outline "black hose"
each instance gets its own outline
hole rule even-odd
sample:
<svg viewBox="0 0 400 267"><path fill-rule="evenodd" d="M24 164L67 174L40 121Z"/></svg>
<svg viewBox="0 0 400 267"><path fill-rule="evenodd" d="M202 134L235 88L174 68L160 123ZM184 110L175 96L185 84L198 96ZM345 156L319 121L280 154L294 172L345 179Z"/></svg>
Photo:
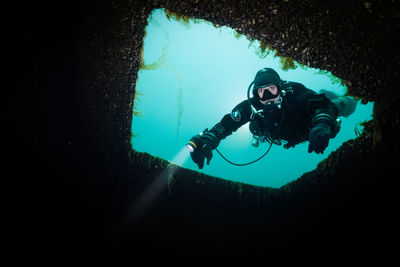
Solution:
<svg viewBox="0 0 400 267"><path fill-rule="evenodd" d="M270 145L267 150L262 156L257 159L247 163L243 163L241 164L235 163L226 158L218 149L215 149L220 156L226 161L231 164L235 166L246 166L254 163L258 161L267 155L275 141L271 140ZM281 126L283 122L285 117L285 113L283 109L279 127L277 131L277 133L279 133L281 128Z"/></svg>
<svg viewBox="0 0 400 267"><path fill-rule="evenodd" d="M238 164L240 163L235 163L226 158L218 149L216 149L217 153L226 161L231 164L235 166L246 166L254 163L260 160L267 155L271 148L273 144L273 142L271 142L270 145L267 150L262 156L257 159L247 163Z"/></svg>

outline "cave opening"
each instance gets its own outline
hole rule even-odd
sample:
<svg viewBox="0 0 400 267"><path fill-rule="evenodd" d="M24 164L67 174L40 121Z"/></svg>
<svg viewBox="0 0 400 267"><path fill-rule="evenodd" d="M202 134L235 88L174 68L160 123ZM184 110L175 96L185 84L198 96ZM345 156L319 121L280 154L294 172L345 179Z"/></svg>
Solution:
<svg viewBox="0 0 400 267"><path fill-rule="evenodd" d="M136 90L132 123L132 149L141 152L145 152L172 162L192 136L216 124L223 116L231 111L237 104L246 99L246 91L256 72L265 67L270 67L276 70L283 80L298 82L317 92L322 88L342 95L346 93L346 87L340 83L340 79L325 71L311 68L278 56L259 42L250 40L228 27L219 27L203 20L174 19L169 12L162 9L154 9L148 19L141 60L141 66L136 83ZM215 153L210 165L206 165L201 171L190 159L179 163L182 167L202 172L209 175L259 186L264 186L277 188L300 177L306 172L312 171L323 160L345 142L356 137L362 130L362 122L372 119L373 103L363 104L359 103L355 112L349 118L343 118L341 131L330 143L324 154L308 154L307 149L308 143L301 144L291 149L285 149L280 146L274 146L266 157L256 163L243 167L232 166ZM234 162L244 163L255 159L262 155L268 147L267 143L262 144L257 148L251 145L253 139L247 124L220 143L218 149Z"/></svg>

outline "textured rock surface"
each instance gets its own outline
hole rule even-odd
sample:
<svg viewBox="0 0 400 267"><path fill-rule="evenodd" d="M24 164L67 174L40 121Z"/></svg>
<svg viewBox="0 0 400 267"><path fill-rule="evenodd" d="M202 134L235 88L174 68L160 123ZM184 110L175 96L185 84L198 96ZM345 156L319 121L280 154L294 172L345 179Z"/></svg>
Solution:
<svg viewBox="0 0 400 267"><path fill-rule="evenodd" d="M98 250L123 247L128 249L148 245L155 247L215 247L277 249L328 252L339 248L341 252L357 247L372 252L379 246L389 249L390 240L397 230L396 181L399 122L398 92L396 80L399 75L399 43L394 38L399 32L399 10L397 1L224 1L202 0L184 1L154 0L143 3L138 1L101 2L55 7L31 5L8 7L15 20L6 33L11 41L6 43L6 65L9 71L8 98L2 98L2 138L8 144L2 152L8 157L4 160L7 202L6 215L9 232L6 239L10 250L19 251L25 248L49 249L54 252L64 245L85 250ZM139 219L133 216L137 202L155 178L171 167L163 160L132 151L129 144L134 91L147 16L153 8L165 7L172 12L229 26L251 38L262 40L283 55L310 66L328 70L345 81L351 94L364 100L376 102L373 121L367 124L365 132L356 139L345 143L314 171L279 189L262 188L221 180L178 168L172 178L167 176L161 181L165 184L159 195ZM45 241L38 246L38 239Z"/></svg>

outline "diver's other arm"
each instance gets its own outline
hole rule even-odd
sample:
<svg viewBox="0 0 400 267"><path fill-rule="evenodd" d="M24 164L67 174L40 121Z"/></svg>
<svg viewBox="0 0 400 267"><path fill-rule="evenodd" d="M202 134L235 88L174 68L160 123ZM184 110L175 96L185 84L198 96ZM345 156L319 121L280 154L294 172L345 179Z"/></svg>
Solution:
<svg viewBox="0 0 400 267"><path fill-rule="evenodd" d="M312 121L312 127L309 134L309 143L308 152L311 153L314 151L318 154L324 152L329 143L331 136L331 131L333 127L335 120L332 116L326 113L321 113L314 117Z"/></svg>
<svg viewBox="0 0 400 267"><path fill-rule="evenodd" d="M311 122L309 134L309 143L308 152L310 153L314 151L318 154L324 152L329 143L330 138L334 138L340 130L340 121L337 120L338 115L338 111L334 103L333 103L327 98L325 94L313 94L307 96L307 105L308 113L311 117Z"/></svg>
<svg viewBox="0 0 400 267"><path fill-rule="evenodd" d="M212 152L218 145L220 141L215 134L205 129L204 131L196 135L189 140L187 144L187 148L189 149L192 160L197 164L200 169L202 169L204 165L204 160L207 159L207 164L208 166L213 156Z"/></svg>

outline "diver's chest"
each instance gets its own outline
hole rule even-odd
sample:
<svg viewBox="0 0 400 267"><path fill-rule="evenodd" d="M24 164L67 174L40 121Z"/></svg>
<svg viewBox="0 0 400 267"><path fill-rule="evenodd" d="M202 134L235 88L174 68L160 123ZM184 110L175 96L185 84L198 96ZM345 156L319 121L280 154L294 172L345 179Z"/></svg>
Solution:
<svg viewBox="0 0 400 267"><path fill-rule="evenodd" d="M265 114L262 124L264 128L267 128L271 132L297 132L306 130L311 121L309 117L300 110L283 110L282 112L274 114Z"/></svg>

